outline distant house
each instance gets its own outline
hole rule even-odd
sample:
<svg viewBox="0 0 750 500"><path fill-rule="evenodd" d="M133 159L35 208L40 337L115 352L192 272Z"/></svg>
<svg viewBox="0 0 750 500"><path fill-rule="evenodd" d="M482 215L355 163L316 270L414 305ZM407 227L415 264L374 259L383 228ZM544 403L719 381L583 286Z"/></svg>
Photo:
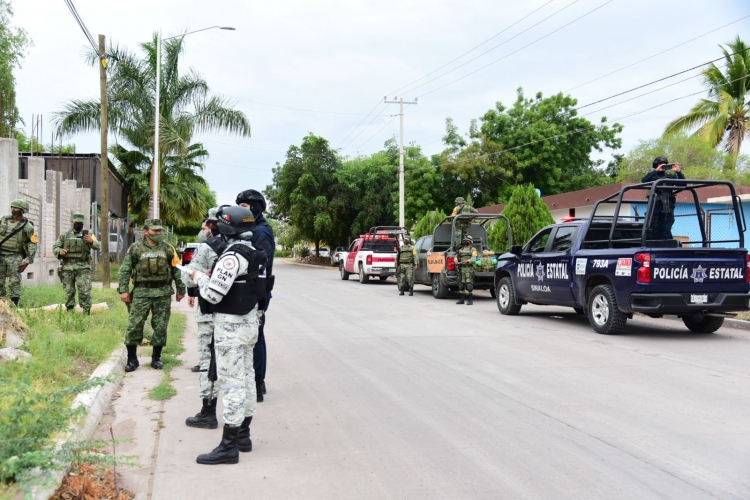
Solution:
<svg viewBox="0 0 750 500"><path fill-rule="evenodd" d="M618 192L625 186L634 185L631 183L619 183L542 197L542 201L549 207L555 220L560 221L567 217L586 218L590 216L596 202ZM700 202L706 222L707 238L715 240L736 238L737 224L732 208L732 204L726 188L719 186L699 190ZM695 216L696 210L690 194L682 193L678 196L675 211L676 221L672 231L676 238L685 241L700 240L700 229ZM620 214L641 217L645 215L645 199L631 198L634 194L626 198L631 203L622 203ZM750 221L750 187L736 187L736 192L740 197L745 218ZM506 205L500 204L477 209L479 213L500 214ZM614 215L615 204L601 205L596 215Z"/></svg>

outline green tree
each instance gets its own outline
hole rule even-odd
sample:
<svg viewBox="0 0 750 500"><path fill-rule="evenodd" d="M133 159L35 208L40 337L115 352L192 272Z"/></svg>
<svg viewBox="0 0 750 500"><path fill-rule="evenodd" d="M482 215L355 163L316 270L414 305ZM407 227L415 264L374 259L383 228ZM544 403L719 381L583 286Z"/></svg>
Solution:
<svg viewBox="0 0 750 500"><path fill-rule="evenodd" d="M45 145L41 143L34 137L26 136L22 131L16 130L15 133L15 137L18 142L19 148L19 152L31 152L33 147L33 152L61 153L68 154L75 153L75 145L70 143L62 145L58 144L51 144Z"/></svg>
<svg viewBox="0 0 750 500"><path fill-rule="evenodd" d="M548 207L537 194L534 186L530 184L516 186L502 214L510 220L513 237L513 244L525 244L534 234L547 225L555 223ZM498 254L509 250L508 244L507 225L504 220L498 220L489 231L488 238L490 247Z"/></svg>
<svg viewBox="0 0 750 500"><path fill-rule="evenodd" d="M695 133L713 147L717 147L723 142L725 151L731 155L724 167L730 170L734 168L734 160L739 154L744 139L750 132L748 128L748 114L750 114L750 101L746 98L750 83L750 49L738 36L733 43L720 47L724 55L724 71L714 63L702 72L704 84L707 88L708 98L701 99L687 114L676 119L667 125L666 133L685 131L698 127Z"/></svg>
<svg viewBox="0 0 750 500"><path fill-rule="evenodd" d="M411 234L414 241L423 236L432 234L437 225L446 218L446 214L442 210L437 209L427 212L419 219Z"/></svg>
<svg viewBox="0 0 750 500"><path fill-rule="evenodd" d="M12 6L9 0L0 0L0 137L13 137L13 133L16 126L21 120L16 104L16 99L14 69L19 68L26 51L32 44L24 29L11 26L11 21L13 14Z"/></svg>
<svg viewBox="0 0 750 500"><path fill-rule="evenodd" d="M246 136L250 136L250 125L246 116L223 97L212 94L206 81L196 70L180 71L180 59L184 49L183 38L174 38L163 43L159 109L160 133L159 161L160 165L160 211L167 224L182 226L199 220L215 202L200 172L208 153L200 143L193 143L194 134L221 131ZM156 64L156 37L151 41L140 45L141 55L113 45L108 46L107 53L110 75L108 88L109 98L109 127L121 143L112 148L111 152L117 161L131 194L131 208L137 219L142 220L146 217L150 198L149 190L154 154L154 135ZM57 131L66 134L100 130L100 103L98 99L69 101L56 116ZM91 54L88 61L93 65L98 64L98 55Z"/></svg>

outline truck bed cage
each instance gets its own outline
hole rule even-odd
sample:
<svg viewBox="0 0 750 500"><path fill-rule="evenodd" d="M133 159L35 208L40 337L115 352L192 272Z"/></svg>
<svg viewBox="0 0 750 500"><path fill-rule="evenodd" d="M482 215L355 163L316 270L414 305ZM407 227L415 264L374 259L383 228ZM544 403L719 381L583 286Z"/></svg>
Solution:
<svg viewBox="0 0 750 500"><path fill-rule="evenodd" d="M489 221L503 219L505 220L507 226L508 242L508 249L513 245L512 230L508 217L502 214L491 214L469 213L462 213L454 216L453 215L445 217L438 225L439 226L444 224L450 221L451 227L450 247L452 247L455 240L456 228L456 221L463 219L480 220L479 225L485 228Z"/></svg>
<svg viewBox="0 0 750 500"><path fill-rule="evenodd" d="M648 232L657 199L657 193L664 191L670 192L670 196L676 196L682 193L691 194L696 211L702 240L690 241L686 244L701 243L701 247L709 247L713 244L722 243L737 243L740 248L744 248L744 233L746 229L746 222L740 199L736 192L734 185L730 181L718 180L699 180L664 178L652 182L636 184L624 187L618 192L596 202L589 218L589 228L595 222L599 223L611 220L608 240L596 240L587 243L607 243L609 248L613 248L613 241L620 243L640 243L642 247L646 247L648 242L654 242L647 238ZM725 240L711 240L707 235L705 225L705 214L700 204L697 190L712 186L724 186L728 188L732 202L732 207L737 223L738 235L737 239ZM637 222L642 219L641 238L614 240L614 234L618 224L627 221ZM620 211L623 203L636 204L646 204L646 216L621 215ZM615 204L615 211L613 216L602 216L596 215L598 208L605 204ZM625 194L631 191L646 191L648 195L638 199L626 198Z"/></svg>

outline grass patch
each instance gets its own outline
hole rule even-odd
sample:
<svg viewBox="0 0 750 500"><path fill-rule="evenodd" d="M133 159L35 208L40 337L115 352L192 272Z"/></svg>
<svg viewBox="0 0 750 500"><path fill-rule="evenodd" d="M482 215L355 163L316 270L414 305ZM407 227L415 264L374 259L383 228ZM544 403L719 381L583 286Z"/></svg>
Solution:
<svg viewBox="0 0 750 500"><path fill-rule="evenodd" d="M155 400L166 400L176 395L177 391L170 383L174 380L171 376L171 371L173 367L181 365L183 362L175 357L185 351L182 342L187 321L186 314L173 312L171 316L168 328L167 343L162 352L162 358L164 375L162 381L149 392L149 398ZM139 354L144 355L151 356L152 348L143 346L139 348Z"/></svg>
<svg viewBox="0 0 750 500"><path fill-rule="evenodd" d="M119 270L122 264L118 262L110 262L110 281L116 283L117 283ZM101 263L98 264L97 270L92 273L92 281L99 282L103 281L103 276Z"/></svg>

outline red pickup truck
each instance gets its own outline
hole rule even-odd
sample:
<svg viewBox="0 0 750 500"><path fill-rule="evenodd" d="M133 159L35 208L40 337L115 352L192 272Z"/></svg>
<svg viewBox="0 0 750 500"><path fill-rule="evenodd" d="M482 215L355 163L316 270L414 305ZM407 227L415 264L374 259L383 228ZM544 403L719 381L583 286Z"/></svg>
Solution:
<svg viewBox="0 0 750 500"><path fill-rule="evenodd" d="M342 254L339 266L342 280L348 280L351 274L358 274L360 283L367 283L370 277L377 277L383 282L390 276L395 276L397 265L396 260L398 249L403 241L403 236L408 234L408 230L402 227L390 226L378 226L371 229L368 234L364 234L354 240L346 252Z"/></svg>

